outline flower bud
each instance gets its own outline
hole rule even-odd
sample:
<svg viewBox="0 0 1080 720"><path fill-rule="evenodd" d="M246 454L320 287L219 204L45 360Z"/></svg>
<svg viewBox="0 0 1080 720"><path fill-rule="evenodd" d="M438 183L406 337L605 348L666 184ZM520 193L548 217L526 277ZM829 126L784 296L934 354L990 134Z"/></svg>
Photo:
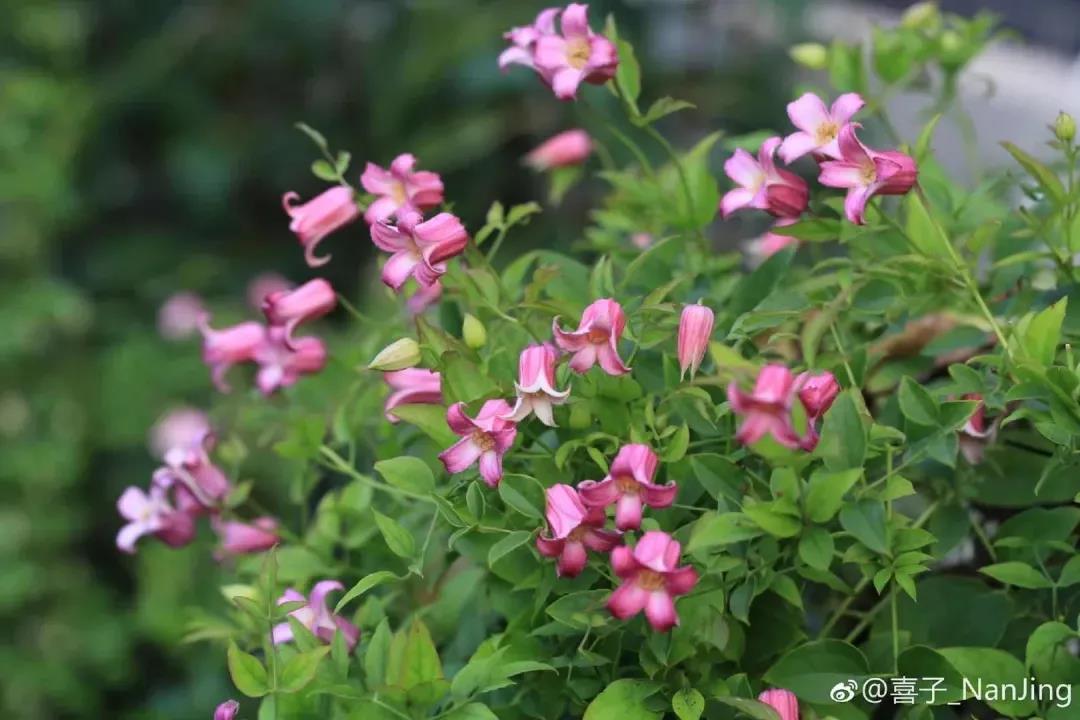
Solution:
<svg viewBox="0 0 1080 720"><path fill-rule="evenodd" d="M462 332L464 341L467 346L473 349L478 349L484 346L487 340L487 334L484 325L474 316L468 313L464 316Z"/></svg>
<svg viewBox="0 0 1080 720"><path fill-rule="evenodd" d="M932 30L940 23L940 13L936 2L926 1L917 3L909 7L903 14L901 20L901 26L908 29L913 29Z"/></svg>
<svg viewBox="0 0 1080 720"><path fill-rule="evenodd" d="M373 360L369 363L368 368L373 370L388 371L400 370L413 367L419 363L421 358L419 345L412 338L402 338L389 345L379 352Z"/></svg>
<svg viewBox="0 0 1080 720"><path fill-rule="evenodd" d="M1076 133L1076 122L1073 116L1063 111L1058 114L1055 120L1053 128L1056 137L1061 141L1066 143L1070 143L1075 139Z"/></svg>
<svg viewBox="0 0 1080 720"><path fill-rule="evenodd" d="M695 375L704 357L713 328L714 320L714 312L709 308L699 303L695 305L688 305L683 309L678 330L678 342L677 347L681 378L689 370L692 378Z"/></svg>
<svg viewBox="0 0 1080 720"><path fill-rule="evenodd" d="M236 701L231 699L220 704L216 709L212 720L234 720L239 710L239 703Z"/></svg>
<svg viewBox="0 0 1080 720"><path fill-rule="evenodd" d="M822 70L828 65L828 49L823 45L819 43L801 43L793 46L789 49L789 56L798 64L812 70Z"/></svg>
<svg viewBox="0 0 1080 720"><path fill-rule="evenodd" d="M525 162L534 169L542 171L555 168L579 165L587 159L592 150L592 141L590 137L584 130L574 129L559 134L549 139L536 148L525 157Z"/></svg>

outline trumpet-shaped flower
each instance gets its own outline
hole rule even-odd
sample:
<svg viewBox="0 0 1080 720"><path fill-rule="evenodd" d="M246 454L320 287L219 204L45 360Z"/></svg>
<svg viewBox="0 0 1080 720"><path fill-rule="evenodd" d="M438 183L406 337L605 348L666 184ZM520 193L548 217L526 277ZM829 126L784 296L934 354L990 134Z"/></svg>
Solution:
<svg viewBox="0 0 1080 720"><path fill-rule="evenodd" d="M402 213L396 225L381 222L371 225L371 238L376 247L393 254L383 267L382 281L397 292L412 275L422 287L429 287L437 283L446 270L446 261L461 253L468 242L468 235L460 220L452 214L442 212L425 221L415 212Z"/></svg>
<svg viewBox="0 0 1080 720"><path fill-rule="evenodd" d="M593 33L588 24L588 5L572 3L565 8L560 19L562 33L541 35L536 39L533 58L534 65L544 78L551 86L557 98L562 100L575 99L580 83L603 84L614 77L618 62L617 50L612 42L602 35Z"/></svg>
<svg viewBox="0 0 1080 720"><path fill-rule="evenodd" d="M533 169L541 171L557 168L578 165L584 162L592 151L592 140L586 131L579 129L572 129L558 134L550 138L537 147L526 156L525 161Z"/></svg>
<svg viewBox="0 0 1080 720"><path fill-rule="evenodd" d="M256 310L261 311L263 307L263 301L270 294L293 289L293 285L281 275L271 272L264 272L252 279L246 287L246 298L249 305Z"/></svg>
<svg viewBox="0 0 1080 720"><path fill-rule="evenodd" d="M262 305L262 309L270 326L284 328L286 342L292 343L292 333L299 324L318 318L331 312L337 304L337 297L333 288L329 282L321 278L316 278L295 289L274 291L265 296Z"/></svg>
<svg viewBox="0 0 1080 720"><path fill-rule="evenodd" d="M774 709L779 716L781 720L799 720L799 713L798 700L794 693L790 691L782 689L771 689L763 692L759 695L758 700Z"/></svg>
<svg viewBox="0 0 1080 720"><path fill-rule="evenodd" d="M798 388L792 373L783 365L768 365L760 370L752 393L744 393L734 381L729 384L727 394L733 410L744 418L735 438L743 444L753 444L769 433L780 444L792 449L798 448L801 440L793 425L792 410Z"/></svg>
<svg viewBox="0 0 1080 720"><path fill-rule="evenodd" d="M679 623L673 599L688 592L697 584L699 576L692 566L678 566L681 556L681 545L665 532L651 531L644 534L632 550L624 545L612 550L611 559L614 573L624 581L612 594L607 603L608 609L616 618L626 620L644 610L647 619L654 629L663 633Z"/></svg>
<svg viewBox="0 0 1080 720"><path fill-rule="evenodd" d="M789 164L806 154L812 152L828 158L837 159L841 157L837 139L840 129L849 123L852 116L866 104L858 93L847 93L839 96L829 109L817 95L808 92L787 105L787 111L792 123L800 130L787 136L778 149L778 154L785 163Z"/></svg>
<svg viewBox="0 0 1080 720"><path fill-rule="evenodd" d="M807 207L809 192L804 180L791 172L777 168L774 161L774 155L781 142L780 137L770 137L764 141L759 149L757 159L739 147L724 164L725 174L739 186L727 192L720 201L721 215L726 218L736 211L745 208L754 208L764 210L777 217L793 218L799 216Z"/></svg>
<svg viewBox="0 0 1080 720"><path fill-rule="evenodd" d="M213 382L220 392L229 392L230 388L225 380L225 376L230 368L236 364L253 360L265 340L265 328L257 322L244 322L218 331L208 325L208 316L203 316L200 320L200 330L203 336L203 360L210 368Z"/></svg>
<svg viewBox="0 0 1080 720"><path fill-rule="evenodd" d="M848 189L845 201L845 215L850 222L864 225L866 204L874 195L905 195L917 181L917 167L913 158L899 151L876 151L864 146L855 134L859 124L849 123L840 130L838 138L839 159L820 163L819 182L824 186Z"/></svg>
<svg viewBox="0 0 1080 720"><path fill-rule="evenodd" d="M653 483L659 459L649 446L642 444L629 444L621 447L610 467L609 474L601 481L586 480L579 483L578 490L584 503L589 506L601 508L616 504L615 524L619 530L637 529L641 525L643 506L666 508L674 502L678 489L676 484L660 485Z"/></svg>
<svg viewBox="0 0 1080 720"><path fill-rule="evenodd" d="M296 204L300 197L295 191L284 194L282 202L285 210L291 219L290 230L296 234L304 250L305 260L310 267L317 267L329 262L331 256L316 257L314 253L317 246L324 237L338 229L354 221L360 214L351 189L343 186L336 186L327 190L305 203Z"/></svg>
<svg viewBox="0 0 1080 720"><path fill-rule="evenodd" d="M832 373L827 371L816 374L805 372L796 378L796 385L798 389L798 396L806 412L807 420L807 429L806 434L801 441L802 448L809 451L815 448L819 439L817 428L817 422L831 406L840 391L840 387Z"/></svg>
<svg viewBox="0 0 1080 720"><path fill-rule="evenodd" d="M300 337L289 343L285 328L271 327L266 330L264 340L260 345L253 359L260 365L256 378L256 384L263 395L270 395L280 388L288 387L294 384L304 375L316 373L322 370L326 363L327 355L326 347L322 340L314 337Z"/></svg>
<svg viewBox="0 0 1080 720"><path fill-rule="evenodd" d="M436 172L414 170L416 159L412 154L406 153L397 156L392 162L388 170L369 162L366 166L360 180L363 187L369 193L379 196L365 211L365 220L370 224L385 221L392 217L400 218L407 212L419 212L436 207L443 202L444 192L443 182Z"/></svg>
<svg viewBox="0 0 1080 720"><path fill-rule="evenodd" d="M559 8L548 8L540 11L532 25L514 27L502 37L512 44L500 54L498 61L500 69L505 70L509 65L518 64L535 69L534 57L536 43L539 38L543 36L556 34L556 21L563 10Z"/></svg>
<svg viewBox="0 0 1080 720"><path fill-rule="evenodd" d="M393 413L394 408L404 405L417 404L441 404L443 400L440 373L417 367L383 373L384 380L392 391L385 400L384 415L390 423L396 423L400 420Z"/></svg>
<svg viewBox="0 0 1080 720"><path fill-rule="evenodd" d="M678 342L677 346L681 378L689 370L692 377L696 374L707 350L714 323L714 314L712 310L700 303L685 306L681 314L678 332Z"/></svg>
<svg viewBox="0 0 1080 720"><path fill-rule="evenodd" d="M169 452L175 449L185 450L190 448L207 447L213 444L212 430L208 416L203 412L193 408L181 407L170 410L157 421L150 432L150 448L157 457L164 459Z"/></svg>
<svg viewBox="0 0 1080 720"><path fill-rule="evenodd" d="M280 540L277 520L271 517L260 517L249 523L237 521L224 521L215 517L212 521L212 526L221 541L215 556L220 558L265 551L275 546Z"/></svg>
<svg viewBox="0 0 1080 720"><path fill-rule="evenodd" d="M345 590L341 582L334 580L324 580L313 585L309 598L292 588L287 589L278 600L278 606L290 602L305 602L305 605L288 614L297 620L314 635L325 643L331 643L336 630L341 632L350 651L354 648L359 639L360 631L354 624L342 617L331 612L327 607L326 596L331 592ZM273 626L272 637L274 644L280 644L292 641L294 636L291 626L287 621Z"/></svg>
<svg viewBox="0 0 1080 720"><path fill-rule="evenodd" d="M558 356L557 350L547 343L530 345L519 356L519 375L515 387L517 394L516 404L506 419L519 422L526 418L530 413L534 413L541 422L549 426L555 426L553 415L553 406L565 403L570 394L569 389L561 391L555 388L555 366Z"/></svg>
<svg viewBox="0 0 1080 720"><path fill-rule="evenodd" d="M609 552L623 541L619 533L603 529L606 519L602 508L586 508L575 489L567 484L556 484L546 490L546 514L550 532L549 537L542 534L537 537L537 550L546 557L558 557L557 574L562 577L577 577L587 564L587 549L597 552Z"/></svg>
<svg viewBox="0 0 1080 720"><path fill-rule="evenodd" d="M602 299L594 302L585 309L578 327L576 331L564 331L559 326L559 317L553 319L553 332L555 342L561 350L574 354L568 366L575 372L584 373L595 364L599 363L604 371L612 375L622 375L630 371L618 355L618 342L625 329L626 321L625 315L619 303L611 299Z"/></svg>
<svg viewBox="0 0 1080 720"><path fill-rule="evenodd" d="M462 472L478 462L480 475L489 486L496 487L502 479L502 457L512 445L516 436L516 423L504 418L513 410L505 400L487 400L475 418L470 418L465 411L465 404L460 402L453 405L447 410L447 424L462 439L440 454L439 458L448 472L454 474Z"/></svg>

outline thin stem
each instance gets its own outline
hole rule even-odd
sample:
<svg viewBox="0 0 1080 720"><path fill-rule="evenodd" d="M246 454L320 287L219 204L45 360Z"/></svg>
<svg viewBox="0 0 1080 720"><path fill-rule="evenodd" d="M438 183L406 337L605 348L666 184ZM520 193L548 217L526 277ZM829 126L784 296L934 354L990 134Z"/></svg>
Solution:
<svg viewBox="0 0 1080 720"><path fill-rule="evenodd" d="M429 496L393 486L377 482L371 478L360 473L350 465L339 455L331 449L325 445L320 447L320 454L329 461L328 467L337 470L370 487L396 496L424 501L431 503L435 503Z"/></svg>

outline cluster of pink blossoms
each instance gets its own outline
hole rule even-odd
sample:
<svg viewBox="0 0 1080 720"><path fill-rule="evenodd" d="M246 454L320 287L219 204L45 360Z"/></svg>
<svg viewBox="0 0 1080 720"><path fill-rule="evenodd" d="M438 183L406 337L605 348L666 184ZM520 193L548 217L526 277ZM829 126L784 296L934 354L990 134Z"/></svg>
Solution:
<svg viewBox="0 0 1080 720"><path fill-rule="evenodd" d="M784 365L772 364L760 369L752 392L743 392L735 381L728 385L727 393L732 409L743 418L735 438L748 446L768 435L786 448L813 451L819 440L818 421L831 406L840 389L835 377L828 371L815 374L806 372L796 376ZM793 413L796 401L800 403L806 415L806 431L801 436L795 428Z"/></svg>

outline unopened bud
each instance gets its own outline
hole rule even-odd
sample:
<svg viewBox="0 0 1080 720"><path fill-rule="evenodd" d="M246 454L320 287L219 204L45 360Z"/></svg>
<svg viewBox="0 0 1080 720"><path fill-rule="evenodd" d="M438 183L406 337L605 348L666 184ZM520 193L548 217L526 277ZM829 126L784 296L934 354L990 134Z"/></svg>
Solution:
<svg viewBox="0 0 1080 720"><path fill-rule="evenodd" d="M901 20L901 26L905 28L912 29L932 30L940 23L940 13L936 2L919 2L909 7L903 14Z"/></svg>
<svg viewBox="0 0 1080 720"><path fill-rule="evenodd" d="M958 52L962 47L962 38L956 31L950 30L946 30L941 36L941 48L944 53L949 54Z"/></svg>
<svg viewBox="0 0 1080 720"><path fill-rule="evenodd" d="M368 369L383 371L395 371L413 367L419 363L421 358L419 345L412 338L402 338L389 345L379 352L373 360L368 365Z"/></svg>
<svg viewBox="0 0 1080 720"><path fill-rule="evenodd" d="M1063 111L1058 114L1055 120L1053 127L1055 135L1059 140L1066 143L1070 143L1075 139L1076 133L1076 122L1073 116Z"/></svg>
<svg viewBox="0 0 1080 720"><path fill-rule="evenodd" d="M474 316L470 314L465 314L463 322L462 332L464 341L467 346L473 349L478 349L484 346L487 340L487 334L484 325Z"/></svg>
<svg viewBox="0 0 1080 720"><path fill-rule="evenodd" d="M828 63L828 49L823 45L819 43L802 43L792 46L789 50L790 57L797 63L809 69L816 70L824 69Z"/></svg>

